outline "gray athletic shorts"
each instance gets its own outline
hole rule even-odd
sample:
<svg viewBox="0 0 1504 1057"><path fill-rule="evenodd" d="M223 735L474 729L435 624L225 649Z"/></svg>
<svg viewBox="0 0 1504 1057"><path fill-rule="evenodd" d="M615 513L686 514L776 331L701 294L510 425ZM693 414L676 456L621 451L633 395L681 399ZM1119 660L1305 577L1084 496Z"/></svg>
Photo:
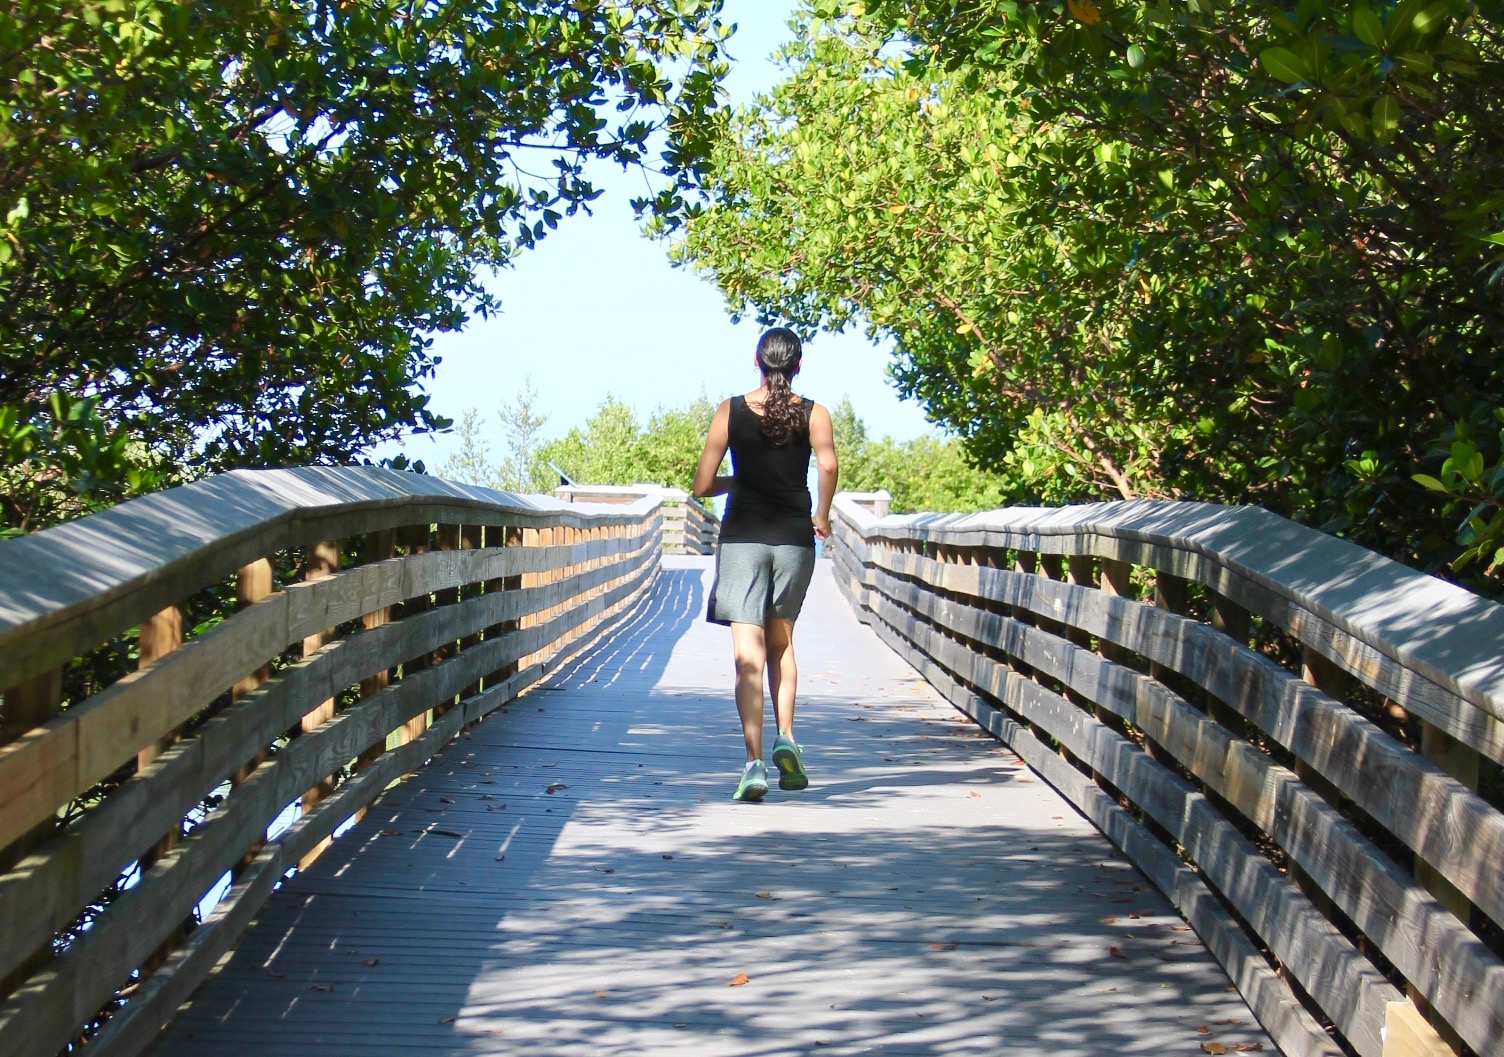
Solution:
<svg viewBox="0 0 1504 1057"><path fill-rule="evenodd" d="M763 625L770 615L792 622L798 618L814 569L816 551L813 547L742 542L726 542L718 547L715 579L707 608L707 620L721 624L736 622Z"/></svg>

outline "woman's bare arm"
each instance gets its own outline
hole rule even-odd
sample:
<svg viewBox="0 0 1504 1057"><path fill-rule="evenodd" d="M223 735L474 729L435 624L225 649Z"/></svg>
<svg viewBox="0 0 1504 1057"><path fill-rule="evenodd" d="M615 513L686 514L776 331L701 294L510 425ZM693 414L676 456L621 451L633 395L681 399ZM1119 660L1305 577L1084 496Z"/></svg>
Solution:
<svg viewBox="0 0 1504 1057"><path fill-rule="evenodd" d="M811 409L809 427L810 442L817 464L818 498L812 518L816 535L822 539L829 537L830 533L829 515L839 478L839 466L833 440L833 426L828 412L824 406L817 403Z"/></svg>
<svg viewBox="0 0 1504 1057"><path fill-rule="evenodd" d="M717 476L717 471L720 467L729 444L729 426L730 400L725 400L719 405L713 417L694 478L693 491L695 496L702 498L729 492L733 479L728 476Z"/></svg>

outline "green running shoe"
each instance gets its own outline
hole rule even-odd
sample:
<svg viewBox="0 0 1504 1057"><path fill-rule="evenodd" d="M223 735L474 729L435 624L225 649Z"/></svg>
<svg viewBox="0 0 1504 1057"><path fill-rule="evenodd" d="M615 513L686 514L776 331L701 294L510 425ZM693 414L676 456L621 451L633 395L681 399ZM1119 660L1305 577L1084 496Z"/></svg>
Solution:
<svg viewBox="0 0 1504 1057"><path fill-rule="evenodd" d="M801 747L780 732L775 739L772 755L773 762L779 773L779 788L785 790L796 791L806 789L809 783L807 774L802 763Z"/></svg>
<svg viewBox="0 0 1504 1057"><path fill-rule="evenodd" d="M744 768L736 790L732 799L736 801L757 802L765 796L769 788L764 764L759 760L749 762Z"/></svg>

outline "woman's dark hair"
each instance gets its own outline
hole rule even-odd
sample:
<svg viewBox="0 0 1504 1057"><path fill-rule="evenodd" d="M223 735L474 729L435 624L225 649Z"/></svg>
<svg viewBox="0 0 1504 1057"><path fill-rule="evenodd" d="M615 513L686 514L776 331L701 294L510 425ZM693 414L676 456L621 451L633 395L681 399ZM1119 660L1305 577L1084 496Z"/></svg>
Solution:
<svg viewBox="0 0 1504 1057"><path fill-rule="evenodd" d="M761 434L777 445L787 444L797 433L808 427L808 408L806 402L795 398L791 388L791 380L798 372L802 355L802 346L797 334L785 328L774 328L763 334L757 345L757 363L766 381L767 395L762 413Z"/></svg>

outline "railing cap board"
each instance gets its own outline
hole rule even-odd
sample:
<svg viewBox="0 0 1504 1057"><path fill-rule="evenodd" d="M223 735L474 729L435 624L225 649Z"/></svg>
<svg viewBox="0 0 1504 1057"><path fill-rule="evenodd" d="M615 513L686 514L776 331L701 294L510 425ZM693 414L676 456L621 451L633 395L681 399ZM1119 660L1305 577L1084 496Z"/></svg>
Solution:
<svg viewBox="0 0 1504 1057"><path fill-rule="evenodd" d="M648 483L638 483L630 485L589 485L585 484L561 485L554 490L555 496L569 503L587 502L594 498L609 503L617 503L644 496L659 496L666 503L682 503L697 510L711 520L719 524L719 518L711 507L682 488Z"/></svg>
<svg viewBox="0 0 1504 1057"><path fill-rule="evenodd" d="M1495 716L1504 719L1504 607L1346 541L1256 507L1180 501L1127 500L1053 508L1016 507L973 514L915 514L876 518L850 503L841 508L864 535L898 539L931 540L1058 553L1073 550L1072 544L1095 536L1127 540L1194 553L1282 597Z"/></svg>
<svg viewBox="0 0 1504 1057"><path fill-rule="evenodd" d="M546 496L513 494L380 467L305 467L279 470L237 470L128 501L114 508L0 544L0 688L10 686L76 655L251 561L283 548L350 531L334 531L330 521L354 518L374 522L386 511L395 526L403 510L423 503L433 518L505 523L508 519L628 522L652 511L662 500L652 495L629 505L571 504ZM358 529L392 527L373 523Z"/></svg>

